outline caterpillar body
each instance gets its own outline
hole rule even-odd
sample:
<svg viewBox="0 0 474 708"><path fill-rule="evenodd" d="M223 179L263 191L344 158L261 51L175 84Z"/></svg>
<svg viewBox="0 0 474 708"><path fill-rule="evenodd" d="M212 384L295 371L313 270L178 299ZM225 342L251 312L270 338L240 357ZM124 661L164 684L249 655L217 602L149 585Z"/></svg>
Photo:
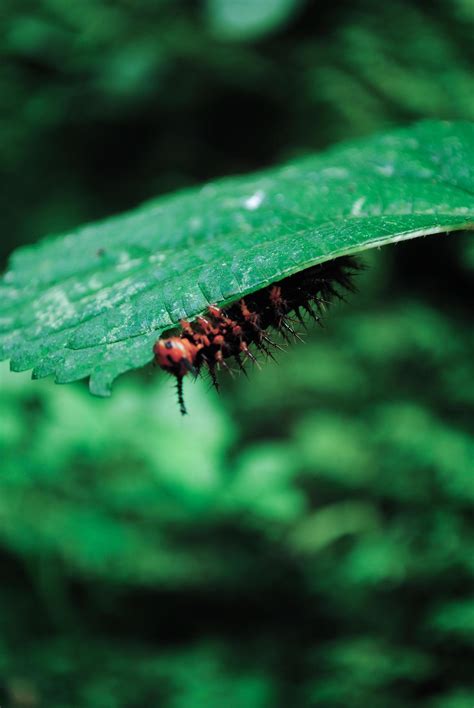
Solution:
<svg viewBox="0 0 474 708"><path fill-rule="evenodd" d="M284 340L301 339L295 328L299 323L305 328L305 314L320 322L327 307L335 298L341 298L345 290L354 291L352 276L361 267L354 258L346 256L313 266L265 287L223 308L211 304L206 314L198 317L192 323L185 320L180 320L180 329L176 335L158 339L154 346L155 361L160 367L176 378L179 405L182 415L186 414L183 392L183 378L189 374L197 377L204 368L208 370L213 384L218 390L217 369L228 369L227 359L233 358L240 370L244 371L245 361L257 362L251 346L271 357L274 349L283 348L268 335L271 330L277 330Z"/></svg>

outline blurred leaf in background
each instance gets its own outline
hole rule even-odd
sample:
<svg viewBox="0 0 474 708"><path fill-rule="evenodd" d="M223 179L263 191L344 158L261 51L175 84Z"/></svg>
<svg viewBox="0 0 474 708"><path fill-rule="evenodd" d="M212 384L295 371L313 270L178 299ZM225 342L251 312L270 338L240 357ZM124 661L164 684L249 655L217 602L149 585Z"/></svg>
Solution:
<svg viewBox="0 0 474 708"><path fill-rule="evenodd" d="M206 6L207 16L210 26L216 35L222 39L238 39L243 40L256 39L280 28L285 24L303 3L303 0L266 0L262 2L255 2L251 0L207 0Z"/></svg>
<svg viewBox="0 0 474 708"><path fill-rule="evenodd" d="M387 249L367 259L370 268L358 278L359 295L332 312L325 326L249 379L225 380L220 398L203 383L188 387L190 416L180 419L169 380L151 369L123 379L109 402L92 398L81 384L62 388L1 369L0 425L0 705L97 708L187 707L304 708L470 708L474 705L472 628L474 461L473 441L472 236L436 237ZM345 139L423 117L474 119L473 9L466 0L428 2L254 3L261 11L259 23L240 14L235 32L215 22L215 2L88 2L4 0L1 17L2 254L41 235L124 209L155 194L223 174L247 171Z"/></svg>

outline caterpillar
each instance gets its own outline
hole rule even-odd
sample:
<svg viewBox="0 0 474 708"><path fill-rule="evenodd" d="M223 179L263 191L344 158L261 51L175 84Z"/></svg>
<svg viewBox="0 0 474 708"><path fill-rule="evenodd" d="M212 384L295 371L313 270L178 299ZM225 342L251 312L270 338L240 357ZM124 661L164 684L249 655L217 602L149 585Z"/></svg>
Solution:
<svg viewBox="0 0 474 708"><path fill-rule="evenodd" d="M226 360L233 358L240 370L246 373L244 366L247 359L257 364L256 357L250 348L253 344L256 349L273 358L273 350L283 348L269 336L269 330L277 330L285 341L301 338L295 328L298 323L305 327L304 314L308 315L319 323L328 305L336 298L340 298L345 290L354 291L352 275L361 267L353 257L346 256L313 266L265 287L223 308L213 305L209 306L206 315L198 316L192 324L186 320L180 320L180 330L176 335L158 339L153 348L155 363L177 379L178 402L181 414L187 414L183 393L183 378L189 374L197 377L204 367L208 370L214 387L219 390L216 370L229 368Z"/></svg>

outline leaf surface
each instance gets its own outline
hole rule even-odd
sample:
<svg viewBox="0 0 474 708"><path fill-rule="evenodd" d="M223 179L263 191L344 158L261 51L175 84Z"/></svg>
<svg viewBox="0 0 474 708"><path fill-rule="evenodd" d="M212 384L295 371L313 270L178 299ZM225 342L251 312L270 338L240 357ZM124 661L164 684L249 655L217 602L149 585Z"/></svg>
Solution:
<svg viewBox="0 0 474 708"><path fill-rule="evenodd" d="M153 343L162 332L175 326L181 318L193 319L211 303L226 304L279 279L325 260L418 236L474 228L474 125L467 123L425 122L414 126L335 147L324 152L278 168L243 177L228 178L157 199L130 212L18 250L12 256L9 269L0 282L0 357L11 359L12 370L33 369L33 378L54 374L58 384L90 376L90 388L95 394L108 395L113 380L120 374L151 362Z"/></svg>

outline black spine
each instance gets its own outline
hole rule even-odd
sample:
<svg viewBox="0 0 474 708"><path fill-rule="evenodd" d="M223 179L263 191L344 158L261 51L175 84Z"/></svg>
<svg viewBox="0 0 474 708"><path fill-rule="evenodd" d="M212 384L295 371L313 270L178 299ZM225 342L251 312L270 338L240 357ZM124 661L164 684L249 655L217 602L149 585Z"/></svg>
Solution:
<svg viewBox="0 0 474 708"><path fill-rule="evenodd" d="M182 415L186 415L187 411L185 406L183 392L183 377L177 377L177 390L178 400L180 411Z"/></svg>

